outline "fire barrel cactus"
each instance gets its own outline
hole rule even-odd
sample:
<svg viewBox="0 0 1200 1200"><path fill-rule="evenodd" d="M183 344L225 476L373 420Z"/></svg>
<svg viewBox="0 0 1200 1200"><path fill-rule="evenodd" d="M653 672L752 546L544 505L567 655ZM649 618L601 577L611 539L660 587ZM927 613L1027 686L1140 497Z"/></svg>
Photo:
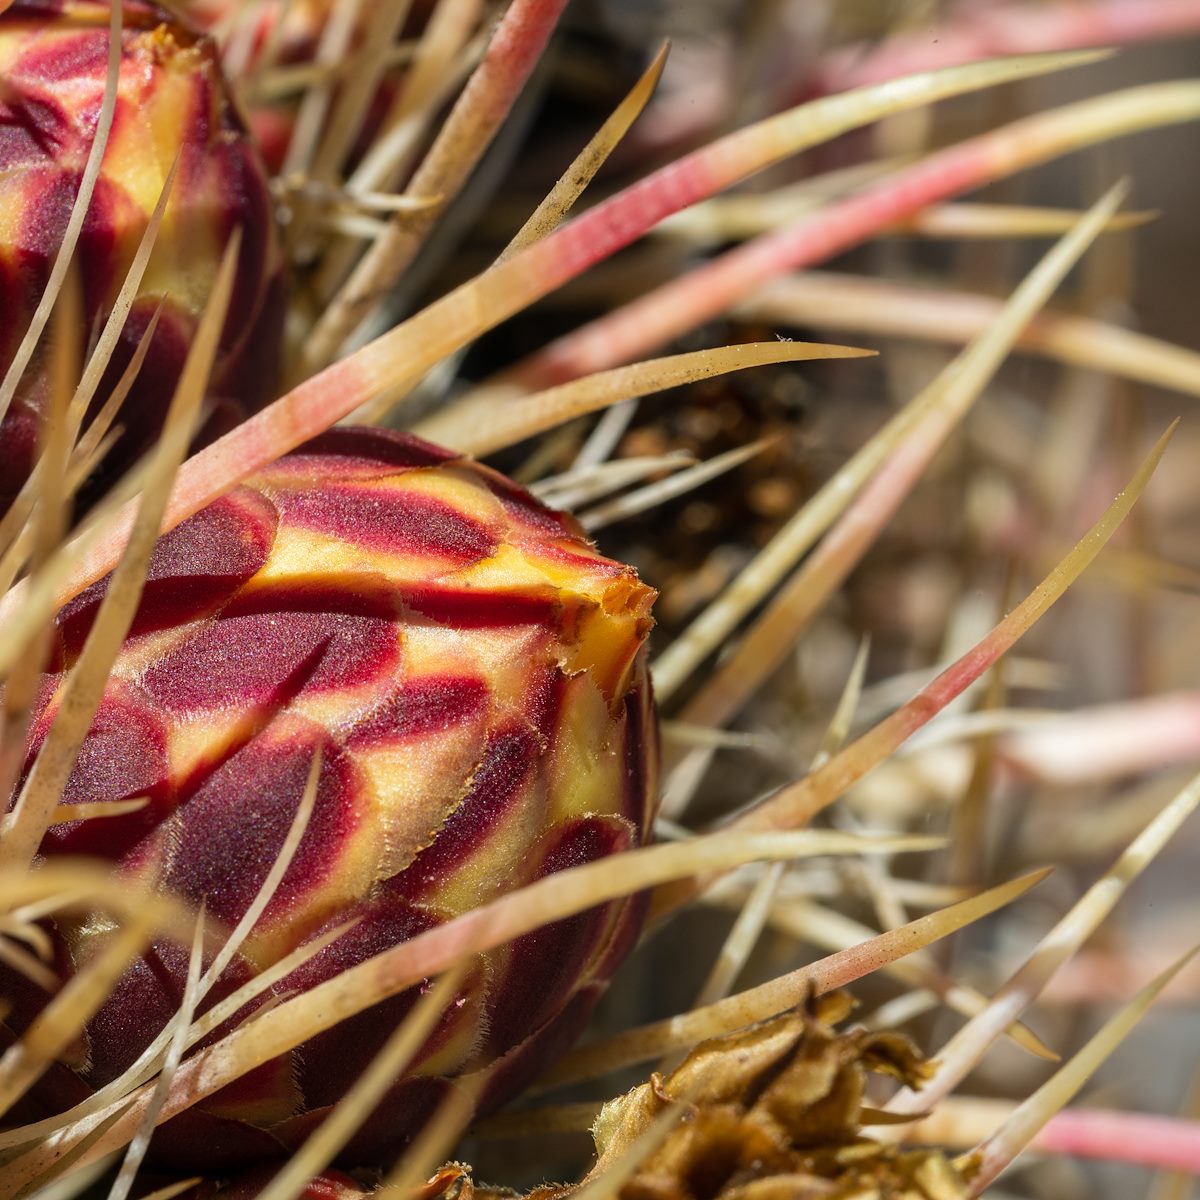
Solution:
<svg viewBox="0 0 1200 1200"><path fill-rule="evenodd" d="M85 352L113 305L176 157L178 172L151 258L92 408L94 412L114 388L160 303L164 308L145 360L117 419L124 433L109 454L90 495L112 482L155 439L226 243L235 228L242 230L238 278L215 369L203 441L216 436L270 397L275 381L284 310L282 259L265 168L231 101L212 40L194 32L153 3L124 0L119 81L111 130L75 255L84 299L78 352ZM0 294L0 375L8 369L38 304L63 237L97 131L106 82L111 4L100 0L15 0L0 15ZM46 349L51 340L44 335L0 427L0 512L7 508L32 468L49 386Z"/></svg>
<svg viewBox="0 0 1200 1200"><path fill-rule="evenodd" d="M307 940L352 918L359 923L273 989L276 996L303 990L384 949L541 876L640 844L647 835L656 785L657 741L643 647L653 594L629 568L601 557L569 516L551 511L498 473L404 434L344 428L324 435L257 475L159 541L137 616L67 789L67 804L147 796L140 812L52 827L41 853L104 856L126 873L171 890L230 927L256 895L294 819L316 751L322 758L313 817L277 893L209 1003ZM596 907L482 956L423 1051L346 1150L351 1161L394 1157L455 1076L490 1068L484 1109L510 1094L575 1035L638 929L642 905L635 899ZM154 1142L160 1157L189 1168L254 1161L296 1146L359 1075L416 998L415 989L362 1013L264 1066L161 1128ZM83 1043L43 1081L42 1101L69 1105L125 1070L178 1007L186 972L186 948L159 942L134 963L88 1026ZM80 596L60 614L58 657L30 731L30 759L37 752L104 589L102 582ZM55 929L64 974L102 949L107 932L86 923ZM9 974L10 1028L26 1024L46 998Z"/></svg>

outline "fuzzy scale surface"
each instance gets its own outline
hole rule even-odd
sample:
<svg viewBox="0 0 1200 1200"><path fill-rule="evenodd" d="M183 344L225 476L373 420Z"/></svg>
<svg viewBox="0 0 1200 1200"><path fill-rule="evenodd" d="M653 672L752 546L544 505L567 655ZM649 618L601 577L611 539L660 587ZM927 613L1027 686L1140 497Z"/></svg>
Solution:
<svg viewBox="0 0 1200 1200"><path fill-rule="evenodd" d="M306 989L412 936L549 873L608 856L646 840L656 789L657 739L643 647L654 593L628 568L600 556L570 516L551 511L497 473L404 434L343 428L325 435L265 470L164 537L154 553L144 597L63 800L77 804L147 796L140 812L52 827L42 853L100 855L131 876L170 889L228 928L247 910L286 839L317 751L322 757L312 819L273 899L207 1005L305 941L351 918L359 923L263 998ZM642 906L636 899L602 905L482 956L416 1061L346 1149L347 1161L390 1160L429 1113L451 1078L487 1067L494 1073L482 1106L494 1107L575 1035L637 931ZM153 1142L160 1161L203 1170L275 1156L297 1145L362 1072L417 996L414 989L353 1017L249 1075L161 1128ZM40 1099L53 1106L72 1102L123 1072L168 1020L182 996L188 955L181 945L157 943L128 969L70 1057L45 1080ZM56 670L47 676L30 734L29 763L43 740L104 591L101 582L60 614ZM108 932L87 922L56 927L63 976L103 948ZM45 997L9 974L0 982L15 999L12 1033L30 1021Z"/></svg>

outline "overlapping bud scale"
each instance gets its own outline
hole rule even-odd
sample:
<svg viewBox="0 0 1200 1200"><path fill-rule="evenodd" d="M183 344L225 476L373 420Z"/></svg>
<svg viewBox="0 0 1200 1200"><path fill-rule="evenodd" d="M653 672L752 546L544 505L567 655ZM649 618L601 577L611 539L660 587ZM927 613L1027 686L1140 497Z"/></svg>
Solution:
<svg viewBox="0 0 1200 1200"><path fill-rule="evenodd" d="M73 262L82 283L83 314L77 351L84 354L111 309L177 156L178 172L154 250L92 411L112 392L161 301L164 309L145 361L117 420L125 433L108 457L99 486L109 483L154 441L226 244L234 229L242 231L237 280L214 371L204 438L214 437L270 397L275 382L283 316L282 264L266 173L228 94L213 43L143 0L122 3L121 59L113 122ZM0 15L0 209L0 374L8 368L46 286L95 140L105 90L111 4L97 0L15 0ZM32 467L49 385L46 363L51 340L44 336L0 428L0 512L7 506Z"/></svg>
<svg viewBox="0 0 1200 1200"><path fill-rule="evenodd" d="M116 665L64 801L75 804L147 796L140 812L52 828L42 852L103 854L129 875L172 890L227 927L237 922L257 894L293 822L314 757L322 755L315 809L283 882L211 1002L253 972L348 918L359 923L272 990L278 996L304 988L538 877L639 844L647 834L655 787L656 737L643 652L653 594L629 569L600 556L569 517L551 511L495 472L410 437L373 430L338 430L320 438L261 473L160 540L132 633ZM508 1093L577 1031L636 930L640 905L624 901L598 907L483 956L407 1077L399 1081L347 1151L352 1159L394 1155L455 1076L488 1066L494 1071L484 1107ZM186 1166L249 1161L297 1144L362 1071L415 999L414 990L343 1022L167 1124L155 1138L161 1153ZM72 1065L56 1072L59 1103L115 1077L135 1059L179 1005L186 968L186 950L163 942L136 962L90 1024ZM60 616L60 669L75 660L105 586L80 595ZM104 944L103 930L63 927L64 962L84 963ZM31 736L30 760L55 714L62 674L50 678Z"/></svg>

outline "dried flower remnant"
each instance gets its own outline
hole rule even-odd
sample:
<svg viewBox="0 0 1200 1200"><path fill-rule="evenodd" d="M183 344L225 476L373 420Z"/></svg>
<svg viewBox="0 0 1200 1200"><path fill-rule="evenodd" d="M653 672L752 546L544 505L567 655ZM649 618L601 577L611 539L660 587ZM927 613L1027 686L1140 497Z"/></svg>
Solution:
<svg viewBox="0 0 1200 1200"><path fill-rule="evenodd" d="M154 442L229 236L242 230L237 283L212 381L209 413L201 439L213 439L268 399L274 386L283 312L281 261L265 170L230 100L213 45L151 2L127 0L121 7L120 61L111 128L73 262L82 284L83 310L76 353L83 353L112 310L175 163L176 174L155 244L85 423L111 394L161 303L163 307L148 353L117 418L124 433L108 456L95 492L111 482ZM98 0L19 0L0 13L0 63L4 84L0 100L0 307L6 316L0 339L0 372L10 370L51 273L94 141L105 95L111 6ZM19 379L0 428L0 508L7 507L34 465L39 426L48 402L49 343L44 336Z"/></svg>
<svg viewBox="0 0 1200 1200"><path fill-rule="evenodd" d="M668 1076L655 1073L648 1082L605 1105L593 1128L599 1161L579 1186L537 1189L527 1200L562 1200L603 1186L609 1172L628 1168L631 1159L642 1159L616 1193L622 1200L780 1200L784 1198L871 1195L907 1200L965 1200L970 1191L957 1170L939 1151L904 1149L875 1141L862 1131L874 1116L865 1103L868 1078L883 1074L917 1087L927 1072L917 1049L903 1035L859 1029L840 1033L832 1027L847 1016L853 1004L844 993L832 993L745 1030L705 1042ZM651 1133L656 1122L669 1119L674 1107L680 1115L657 1140ZM648 1134L654 1145L646 1154Z"/></svg>
<svg viewBox="0 0 1200 1200"><path fill-rule="evenodd" d="M270 904L202 1009L295 948L349 921L357 923L255 1003L307 989L397 943L549 873L640 844L646 838L655 792L656 736L642 649L653 593L627 568L599 556L569 516L553 512L492 471L406 435L344 429L326 435L258 475L163 538L155 551L143 600L67 789L74 804L149 797L136 813L53 826L41 852L102 855L127 877L151 880L232 927L250 907L292 825L315 755L321 756L313 814ZM636 932L643 904L622 899L534 932L478 960L408 1073L394 1085L346 1150L350 1161L390 1156L423 1121L455 1076L487 1067L493 1074L481 1104L494 1106L577 1031ZM364 1070L416 998L412 989L326 1031L167 1124L154 1137L158 1158L198 1170L275 1156L300 1143ZM179 1003L186 968L183 948L160 941L129 969L84 1032L84 1044L44 1082L42 1100L61 1108L121 1075L160 1031ZM104 591L100 583L65 608L58 622L60 670L69 669ZM63 925L54 930L60 964L87 962L106 942L102 928ZM44 1000L37 989L6 971L5 990L16 999L9 1027L19 1031ZM55 712L63 676L49 676L31 734L31 760Z"/></svg>

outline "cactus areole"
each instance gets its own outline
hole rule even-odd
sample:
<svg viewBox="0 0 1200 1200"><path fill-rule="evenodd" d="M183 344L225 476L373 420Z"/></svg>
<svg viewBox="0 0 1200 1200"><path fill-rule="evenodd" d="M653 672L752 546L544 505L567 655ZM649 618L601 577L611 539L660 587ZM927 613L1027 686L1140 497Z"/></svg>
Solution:
<svg viewBox="0 0 1200 1200"><path fill-rule="evenodd" d="M116 420L121 433L83 497L91 500L120 476L155 440L224 249L235 228L241 233L237 278L207 399L208 418L199 440L211 440L270 398L275 384L284 312L282 259L265 168L231 101L213 43L145 0L124 0L116 100L104 153L72 259L83 306L78 340L69 353L84 356L113 308L173 167L179 163L157 238L84 425L112 394L157 312L156 330ZM0 374L8 372L41 298L64 238L99 126L106 88L111 3L99 0L18 0L0 10ZM0 514L32 470L50 390L52 337L42 335L0 425Z"/></svg>
<svg viewBox="0 0 1200 1200"><path fill-rule="evenodd" d="M63 800L75 804L146 796L139 812L51 827L41 853L106 857L121 873L171 891L231 928L253 901L292 826L315 754L322 755L314 810L291 864L257 925L204 1007L297 947L350 919L358 923L256 1002L295 993L540 876L637 846L647 837L656 783L656 728L643 652L653 592L627 567L601 557L574 523L491 470L409 436L377 430L342 429L324 435L255 476L160 539L144 595ZM575 1035L637 931L642 906L632 898L598 906L478 957L432 1036L347 1148L346 1161L392 1160L456 1077L487 1070L484 1109L508 1096ZM190 1169L267 1159L297 1146L360 1075L416 999L416 988L353 1016L223 1089L159 1128L153 1142L160 1159ZM39 1099L52 1107L75 1102L125 1071L177 1010L185 984L187 948L160 940L127 969L70 1054L43 1078ZM30 734L31 763L60 702L64 672L76 660L106 586L102 581L60 613L57 670L49 674ZM54 927L63 977L102 951L111 932L93 921ZM19 1032L45 1002L45 994L7 973L11 1033Z"/></svg>

